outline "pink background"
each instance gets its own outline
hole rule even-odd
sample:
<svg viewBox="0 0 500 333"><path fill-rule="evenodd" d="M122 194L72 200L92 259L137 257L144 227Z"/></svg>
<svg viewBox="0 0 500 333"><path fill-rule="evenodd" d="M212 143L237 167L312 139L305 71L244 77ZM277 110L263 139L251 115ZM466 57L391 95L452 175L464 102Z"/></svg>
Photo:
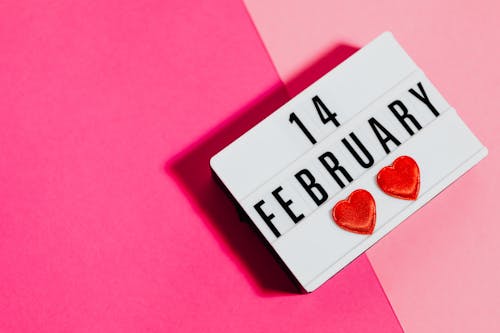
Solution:
<svg viewBox="0 0 500 333"><path fill-rule="evenodd" d="M64 2L10 1L0 4L0 154L0 332L135 332L306 331L310 332L349 331L496 331L500 330L499 248L496 233L495 199L500 161L498 155L499 129L496 98L500 85L497 61L500 51L495 13L500 9L495 2L424 1L403 3L399 1L361 2L225 0L202 4L183 1L116 1L86 4ZM490 151L489 157L317 291L308 295L297 295L284 273L247 225L240 223L230 202L211 180L208 165L209 157L365 43L384 30L391 30Z"/></svg>

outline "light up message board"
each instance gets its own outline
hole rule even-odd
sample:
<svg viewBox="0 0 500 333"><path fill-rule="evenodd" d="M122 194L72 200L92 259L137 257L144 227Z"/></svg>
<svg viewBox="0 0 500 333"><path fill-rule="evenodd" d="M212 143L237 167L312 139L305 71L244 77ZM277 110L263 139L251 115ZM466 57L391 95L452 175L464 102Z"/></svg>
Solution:
<svg viewBox="0 0 500 333"><path fill-rule="evenodd" d="M425 75L405 52L390 33L384 33L302 92L217 154L211 160L211 168L306 292L314 290L422 206L486 155L487 151Z"/></svg>

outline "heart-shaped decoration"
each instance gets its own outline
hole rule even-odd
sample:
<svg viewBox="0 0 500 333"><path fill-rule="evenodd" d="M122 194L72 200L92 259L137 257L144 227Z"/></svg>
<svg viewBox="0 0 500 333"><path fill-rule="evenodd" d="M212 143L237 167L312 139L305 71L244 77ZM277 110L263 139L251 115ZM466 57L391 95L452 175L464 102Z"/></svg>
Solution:
<svg viewBox="0 0 500 333"><path fill-rule="evenodd" d="M347 199L339 201L333 208L332 213L333 219L340 228L354 233L363 234L372 234L375 226L376 214L376 210L374 198L372 196L367 190L359 189L351 193Z"/></svg>
<svg viewBox="0 0 500 333"><path fill-rule="evenodd" d="M396 159L391 166L388 166L381 169L377 176L377 182L382 191L391 196L402 199L409 200L416 200L418 196L420 187L420 172L417 163L410 156L401 156Z"/></svg>

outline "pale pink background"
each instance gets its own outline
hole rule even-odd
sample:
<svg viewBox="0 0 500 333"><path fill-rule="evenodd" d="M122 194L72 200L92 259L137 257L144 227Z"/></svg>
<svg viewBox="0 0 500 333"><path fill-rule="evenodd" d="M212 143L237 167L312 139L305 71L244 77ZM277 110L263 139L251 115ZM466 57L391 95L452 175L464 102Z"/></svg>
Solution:
<svg viewBox="0 0 500 333"><path fill-rule="evenodd" d="M500 8L499 1L330 1L244 0L280 75L292 93L296 93L295 77L303 68L322 61L341 45L363 45L382 31L390 30L441 91L483 143L489 148L489 157L410 218L392 233L368 251L368 255L404 329L409 332L500 332L500 260L499 229L500 215L496 210L498 205L500 158L500 118L498 97L500 88L500 45L498 15Z"/></svg>
<svg viewBox="0 0 500 333"><path fill-rule="evenodd" d="M239 222L230 202L211 180L207 162L210 156L289 98L242 2L229 0L198 4L181 1L126 1L80 2L11 0L0 3L0 332L291 332L372 331L375 327L386 332L402 330L365 255L357 260L312 295L294 295L291 283L247 225ZM330 66L351 53L350 48L336 54ZM297 80L297 88L308 80Z"/></svg>

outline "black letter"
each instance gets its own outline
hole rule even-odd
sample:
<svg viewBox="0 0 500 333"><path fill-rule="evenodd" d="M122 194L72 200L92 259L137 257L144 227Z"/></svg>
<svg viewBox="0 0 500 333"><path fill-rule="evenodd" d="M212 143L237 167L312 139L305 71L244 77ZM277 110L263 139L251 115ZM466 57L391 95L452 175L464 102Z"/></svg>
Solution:
<svg viewBox="0 0 500 333"><path fill-rule="evenodd" d="M402 143L398 140L374 118L373 117L368 120L368 121L373 131L377 137L379 141L383 147L386 153L389 154L390 150L387 145L387 142L391 141L398 146ZM386 137L384 139L381 135L379 131L383 132L384 133Z"/></svg>
<svg viewBox="0 0 500 333"><path fill-rule="evenodd" d="M426 105L437 118L440 114L430 101L420 81L419 83L418 81L417 85L419 89L421 94L417 93L412 87L409 91L410 93Z"/></svg>
<svg viewBox="0 0 500 333"><path fill-rule="evenodd" d="M314 105L323 124L327 124L330 121L332 121L336 127L337 127L341 126L336 118L337 114L335 113L331 113L330 111L318 96L317 95L312 98L312 100ZM322 113L324 112L325 114Z"/></svg>
<svg viewBox="0 0 500 333"><path fill-rule="evenodd" d="M289 206L293 203L291 199L286 201L278 194L284 189L280 186L273 191L272 190L272 194L278 202L283 208L289 216L293 221L294 223L298 223L300 220L304 218L304 217L303 213L298 216L296 216Z"/></svg>
<svg viewBox="0 0 500 333"><path fill-rule="evenodd" d="M404 127L410 135L414 135L414 132L405 119L406 119L410 120L417 129L419 131L422 127L413 115L409 114L408 110L404 104L400 101L399 100L395 100L395 101L388 105L388 107L392 112L393 114ZM397 106L402 112L403 113L398 113Z"/></svg>
<svg viewBox="0 0 500 333"><path fill-rule="evenodd" d="M326 152L317 158L327 170L341 188L345 187L344 183L336 173L336 171L340 171L349 182L353 181L352 177L349 174L344 167L340 166L340 165L336 157L330 152ZM330 163L327 161L329 159Z"/></svg>
<svg viewBox="0 0 500 333"><path fill-rule="evenodd" d="M314 177L309 170L304 169L295 174L295 177L302 186L317 205L318 206L327 200L328 195L324 189L320 184L316 182ZM314 191L315 188L319 192L317 195ZM302 177L306 176L307 180Z"/></svg>
<svg viewBox="0 0 500 333"><path fill-rule="evenodd" d="M365 168L369 168L374 164L374 160L372 156L365 147L360 141L355 134L351 132L349 136L350 136L352 140L353 140L363 153L366 158L367 158L367 162L363 161L363 160L347 140L348 139L344 138L341 140L346 147L349 151L355 158L360 165Z"/></svg>
<svg viewBox="0 0 500 333"><path fill-rule="evenodd" d="M280 237L280 233L277 229L272 223L271 220L276 216L273 214L267 215L262 209L262 205L265 203L263 199L256 204L255 203L254 207L266 224L271 230L276 237Z"/></svg>
<svg viewBox="0 0 500 333"><path fill-rule="evenodd" d="M296 115L293 111L290 115L289 120L290 123L296 123L304 134L309 140L312 144L316 144L317 141L316 140L302 122Z"/></svg>

